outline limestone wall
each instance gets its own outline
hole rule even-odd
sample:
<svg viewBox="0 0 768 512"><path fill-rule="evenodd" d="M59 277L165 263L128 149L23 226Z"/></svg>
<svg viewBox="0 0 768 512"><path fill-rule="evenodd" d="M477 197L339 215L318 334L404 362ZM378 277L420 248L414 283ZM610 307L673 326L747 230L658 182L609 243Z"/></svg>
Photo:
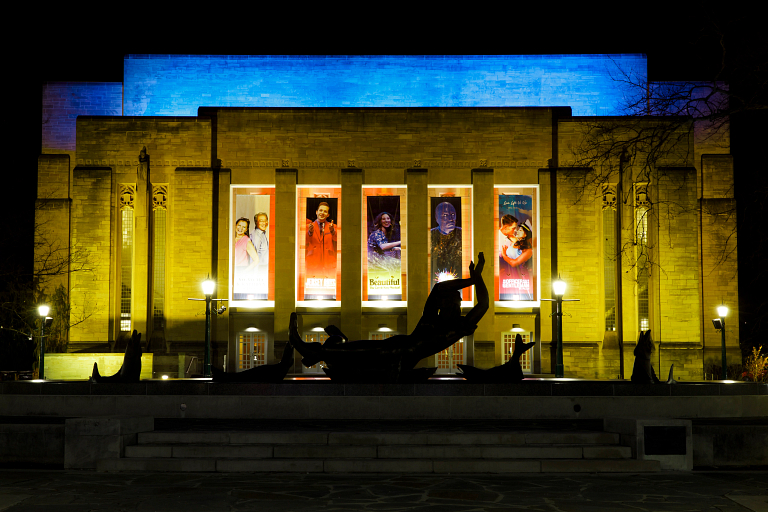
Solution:
<svg viewBox="0 0 768 512"><path fill-rule="evenodd" d="M73 197L71 215L72 234L71 245L80 247L89 253L90 271L71 274L71 291L70 300L74 309L79 308L83 309L87 318L71 328L69 351L79 350L81 342L86 344L101 343L113 340L111 333L114 321L113 305L110 299L110 284L112 280L114 250L112 226L115 215L113 205L112 169L108 167L76 167L73 172Z"/></svg>

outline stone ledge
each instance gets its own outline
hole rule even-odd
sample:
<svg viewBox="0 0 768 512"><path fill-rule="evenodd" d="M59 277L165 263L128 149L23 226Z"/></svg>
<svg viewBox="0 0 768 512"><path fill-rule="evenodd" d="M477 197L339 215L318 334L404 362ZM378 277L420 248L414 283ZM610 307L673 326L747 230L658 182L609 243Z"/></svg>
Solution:
<svg viewBox="0 0 768 512"><path fill-rule="evenodd" d="M633 396L665 397L674 396L715 396L768 395L768 383L753 383L743 382L731 383L712 381L692 383L637 385L624 381L526 379L522 383L498 384L475 384L461 380L450 381L435 380L420 384L338 384L328 381L285 381L281 383L217 383L202 380L175 380L171 381L147 380L129 384L109 383L96 384L85 381L16 381L0 382L0 395L78 395L82 396L107 395L198 395L221 396L464 396L600 396L608 397Z"/></svg>

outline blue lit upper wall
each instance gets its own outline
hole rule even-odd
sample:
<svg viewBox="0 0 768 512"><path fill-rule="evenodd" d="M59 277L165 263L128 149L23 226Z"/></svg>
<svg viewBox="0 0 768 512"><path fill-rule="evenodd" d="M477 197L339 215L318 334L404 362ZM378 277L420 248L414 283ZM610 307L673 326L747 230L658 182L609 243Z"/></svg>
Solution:
<svg viewBox="0 0 768 512"><path fill-rule="evenodd" d="M122 107L122 84L118 82L49 82L42 85L42 153L56 153L60 151L75 151L76 142L76 119L78 115L121 115Z"/></svg>
<svg viewBox="0 0 768 512"><path fill-rule="evenodd" d="M124 61L124 115L169 116L195 116L199 106L290 107L465 107L491 106L570 106L575 116L613 115L624 93L614 78L621 69L645 80L647 76L646 56L628 55L447 56L224 56L128 55Z"/></svg>

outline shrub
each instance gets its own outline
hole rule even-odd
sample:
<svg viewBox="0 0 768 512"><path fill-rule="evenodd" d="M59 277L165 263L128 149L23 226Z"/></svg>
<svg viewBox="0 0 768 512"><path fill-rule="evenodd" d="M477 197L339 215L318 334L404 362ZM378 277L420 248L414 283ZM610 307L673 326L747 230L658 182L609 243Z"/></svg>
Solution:
<svg viewBox="0 0 768 512"><path fill-rule="evenodd" d="M752 354L747 357L741 379L755 382L768 382L768 355L762 356L762 345L758 348L753 347Z"/></svg>

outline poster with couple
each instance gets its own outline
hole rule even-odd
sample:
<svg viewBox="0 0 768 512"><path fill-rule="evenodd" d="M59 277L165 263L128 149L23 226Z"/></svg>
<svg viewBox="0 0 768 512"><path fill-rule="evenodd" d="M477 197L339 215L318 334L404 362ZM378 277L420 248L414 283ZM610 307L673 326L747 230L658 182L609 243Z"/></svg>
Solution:
<svg viewBox="0 0 768 512"><path fill-rule="evenodd" d="M537 300L535 279L534 236L534 196L522 194L498 194L498 217L499 221L498 232L498 300L505 301L532 301Z"/></svg>
<svg viewBox="0 0 768 512"><path fill-rule="evenodd" d="M231 299L235 301L251 301L274 300L274 285L270 276L274 275L273 264L273 250L274 240L270 224L274 211L274 189L241 188L233 190L233 209L232 264Z"/></svg>

